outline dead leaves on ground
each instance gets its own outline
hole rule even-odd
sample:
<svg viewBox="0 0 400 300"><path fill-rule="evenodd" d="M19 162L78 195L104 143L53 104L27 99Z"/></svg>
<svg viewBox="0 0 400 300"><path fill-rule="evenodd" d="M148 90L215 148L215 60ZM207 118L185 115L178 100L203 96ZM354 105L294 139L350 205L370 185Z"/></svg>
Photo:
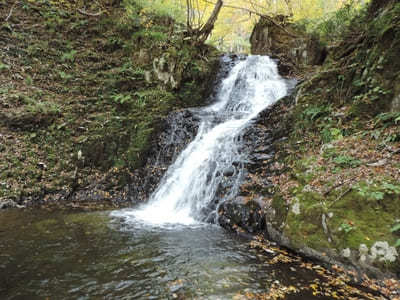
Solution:
<svg viewBox="0 0 400 300"><path fill-rule="evenodd" d="M387 279L383 281L373 280L364 275L360 279L356 271L347 270L337 265L333 265L330 270L320 265L307 261L302 258L274 245L267 241L262 236L257 236L254 240L249 243L251 247L262 251L268 257L267 264L275 264L290 265L290 271L302 270L311 273L312 280L304 283L300 286L286 285L278 281L274 281L268 288L268 293L257 293L249 292L242 294L238 294L234 299L240 300L241 299L286 299L287 295L300 294L304 297L308 297L306 295L327 299L341 299L345 300L367 299L371 300L386 299L400 300L400 281L393 279Z"/></svg>

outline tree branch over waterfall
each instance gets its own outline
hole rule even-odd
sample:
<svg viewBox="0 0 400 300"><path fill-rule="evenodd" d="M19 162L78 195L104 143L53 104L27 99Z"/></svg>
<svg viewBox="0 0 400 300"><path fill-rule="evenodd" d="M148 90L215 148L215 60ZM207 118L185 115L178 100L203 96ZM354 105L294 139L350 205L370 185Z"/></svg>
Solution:
<svg viewBox="0 0 400 300"><path fill-rule="evenodd" d="M219 0L215 3L211 3L215 6L210 16L207 21L203 25L201 22L202 17L204 13L200 11L199 6L197 1L190 0L186 0L186 15L187 13L186 19L188 32L193 36L195 36L197 41L204 42L207 40L211 33L218 18L218 16L223 6L223 0Z"/></svg>
<svg viewBox="0 0 400 300"><path fill-rule="evenodd" d="M260 13L262 12L257 11L256 6L260 8L265 8L250 1L251 6L252 4L253 9L250 9L245 7L230 5L225 4L223 5L224 7L243 11L249 13L250 15L253 14L260 17L268 20L272 23L278 27L282 29L289 34L283 26L277 22L276 21L275 19L270 16L266 14ZM211 1L206 0L202 0L206 3L216 5L219 3L215 3ZM286 0L286 2L289 8L289 5L290 1Z"/></svg>
<svg viewBox="0 0 400 300"><path fill-rule="evenodd" d="M214 25L217 19L223 5L223 1L222 0L218 0L211 15L208 20L199 32L198 36L200 41L205 42L211 33L214 27Z"/></svg>

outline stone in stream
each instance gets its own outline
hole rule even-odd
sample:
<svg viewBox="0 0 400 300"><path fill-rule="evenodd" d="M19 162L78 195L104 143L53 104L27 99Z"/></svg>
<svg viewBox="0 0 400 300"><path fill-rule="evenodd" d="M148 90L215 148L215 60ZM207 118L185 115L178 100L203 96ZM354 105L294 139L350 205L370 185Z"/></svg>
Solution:
<svg viewBox="0 0 400 300"><path fill-rule="evenodd" d="M251 233L256 233L261 231L265 229L265 218L261 208L260 204L253 200L248 201L243 197L237 197L235 201L227 201L222 203L219 208L219 216L218 220L220 225L225 228L230 229L238 228L242 228Z"/></svg>

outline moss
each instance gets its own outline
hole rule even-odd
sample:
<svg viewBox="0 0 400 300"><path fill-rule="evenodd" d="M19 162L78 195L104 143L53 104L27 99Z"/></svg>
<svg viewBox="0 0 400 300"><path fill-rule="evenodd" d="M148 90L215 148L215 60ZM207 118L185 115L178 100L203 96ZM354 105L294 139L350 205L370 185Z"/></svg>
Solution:
<svg viewBox="0 0 400 300"><path fill-rule="evenodd" d="M378 203L372 203L365 197L360 196L356 191L352 191L331 207L330 210L335 216L329 220L332 231L336 237L337 247L342 248L358 249L361 242L371 247L374 242L382 240L387 241L393 245L396 239L390 231L391 226L400 214L400 209L395 197L386 197L384 200L384 207ZM338 230L341 224L349 221L354 225L354 229L347 234Z"/></svg>
<svg viewBox="0 0 400 300"><path fill-rule="evenodd" d="M300 214L295 213L291 208L287 211L286 206L280 197L276 196L273 201L272 206L276 211L275 223L279 229L279 224L286 223L283 233L290 239L293 246L297 248L301 248L305 246L321 251L331 248L335 248L339 250L347 248L358 250L360 244L366 244L369 248L377 241L388 241L390 245L394 245L398 237L389 231L400 214L400 209L398 205L396 196L385 197L384 202L384 206L376 203L372 203L365 198L361 196L355 191L348 193L338 201L337 195L332 195L326 198L317 193L311 192L304 192L302 186L294 191L292 207L297 201L300 206ZM322 221L323 213L326 217L326 223L328 232L324 232ZM344 224L347 224L348 231L344 229ZM329 237L333 240L329 243Z"/></svg>
<svg viewBox="0 0 400 300"><path fill-rule="evenodd" d="M275 194L272 201L271 206L275 213L273 217L270 221L275 228L280 228L286 221L288 213L288 207L286 202L284 198L279 193L275 193Z"/></svg>
<svg viewBox="0 0 400 300"><path fill-rule="evenodd" d="M30 80L14 80L0 89L1 95L7 95L5 101L0 101L0 129L3 134L13 137L0 145L0 197L12 198L22 202L26 199L31 203L39 200L49 193L57 194L88 185L106 173L113 172L113 176L120 179L107 186L126 183L130 172L142 165L160 120L173 110L185 107L202 105L219 56L218 52L207 46L195 47L188 41L183 40L179 27L173 20L153 15L139 15L139 7L133 6L128 10L122 7L114 6L105 14L95 20L89 19L77 13L73 5L65 7L60 3L43 4L39 3L27 3L22 10L16 11L15 19L24 19L30 30L21 31L17 28L4 32L6 38L14 47L5 47L5 43L0 42L5 51L1 52L1 63L0 82L9 82L10 71ZM172 90L155 80L147 82L144 74L153 69L153 60L163 54L173 58L176 66L174 76L181 81L181 89ZM4 13L11 9L7 4L0 8ZM50 42L44 42L37 36L48 36ZM47 27L28 26L44 22ZM201 84L193 83L201 80Z"/></svg>
<svg viewBox="0 0 400 300"><path fill-rule="evenodd" d="M348 248L357 250L361 244L365 244L370 247L377 241L388 241L392 246L396 241L396 237L389 231L400 213L397 196L388 194L381 202L371 202L366 196L362 196L354 190L342 197L343 191L338 191L324 198L320 193L312 192L304 192L304 185L297 188L293 189L292 207L297 202L300 206L300 214L295 213L291 208L287 211L285 203L282 198L277 195L274 198L272 205L276 212L275 223L279 228L279 224L286 223L284 233L292 242L297 247L307 246L322 251L327 248L332 248L343 249ZM322 215L325 214L328 232L324 232L322 224ZM350 224L350 229L347 233L343 228L343 224ZM332 244L327 240L330 236L332 239Z"/></svg>
<svg viewBox="0 0 400 300"><path fill-rule="evenodd" d="M288 236L296 247L300 247L307 246L319 250L331 247L331 245L328 241L328 238L324 232L322 226L322 214L324 213L323 200L320 194L309 192L296 192L294 198L294 203L298 201L300 205L300 213L298 214L290 210L288 214L286 226L284 230L285 235Z"/></svg>

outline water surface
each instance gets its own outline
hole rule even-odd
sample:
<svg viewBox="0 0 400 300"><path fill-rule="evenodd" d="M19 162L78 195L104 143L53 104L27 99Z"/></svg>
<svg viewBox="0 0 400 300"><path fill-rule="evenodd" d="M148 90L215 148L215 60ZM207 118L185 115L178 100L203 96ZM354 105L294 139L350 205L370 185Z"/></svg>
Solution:
<svg viewBox="0 0 400 300"><path fill-rule="evenodd" d="M288 264L268 264L269 257L264 253L250 248L247 240L228 233L215 225L201 224L186 226L182 225L158 227L146 225L110 216L110 212L80 213L33 211L9 211L0 213L0 299L192 299L231 299L236 295L251 292L264 293L275 282L285 285L305 286L315 278L315 273L299 268L295 270ZM303 292L287 299L325 299L310 296L310 292Z"/></svg>

